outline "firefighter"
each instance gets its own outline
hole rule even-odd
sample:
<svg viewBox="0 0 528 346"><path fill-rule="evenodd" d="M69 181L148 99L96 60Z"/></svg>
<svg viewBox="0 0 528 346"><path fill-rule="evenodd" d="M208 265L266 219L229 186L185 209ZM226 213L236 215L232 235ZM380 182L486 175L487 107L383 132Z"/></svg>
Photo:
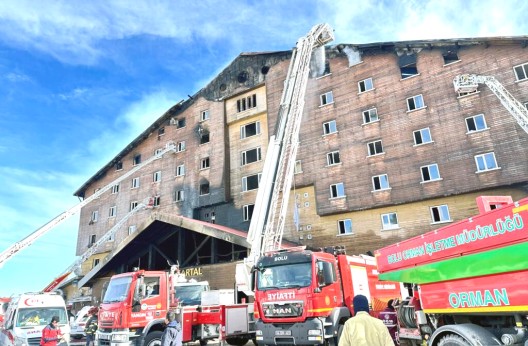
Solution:
<svg viewBox="0 0 528 346"><path fill-rule="evenodd" d="M379 313L378 318L383 321L389 332L392 338L395 345L397 345L397 314L394 307L394 300L390 299L387 304L387 306L384 310Z"/></svg>
<svg viewBox="0 0 528 346"><path fill-rule="evenodd" d="M95 334L97 330L98 326L98 309L97 307L93 307L87 312L90 316L87 322L86 323L85 329L86 337L86 346L92 346L90 345L94 343L95 338Z"/></svg>

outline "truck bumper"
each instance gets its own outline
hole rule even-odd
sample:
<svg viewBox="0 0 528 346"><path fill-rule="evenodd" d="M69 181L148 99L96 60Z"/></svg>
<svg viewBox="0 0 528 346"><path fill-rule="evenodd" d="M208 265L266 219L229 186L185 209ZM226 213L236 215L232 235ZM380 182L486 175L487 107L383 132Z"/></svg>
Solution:
<svg viewBox="0 0 528 346"><path fill-rule="evenodd" d="M255 325L256 331L256 340L259 345L263 344L268 345L275 345L279 344L284 345L319 345L324 343L325 339L323 323L320 319L316 318L293 324L289 323L278 324L270 323L265 323L261 320L257 320Z"/></svg>

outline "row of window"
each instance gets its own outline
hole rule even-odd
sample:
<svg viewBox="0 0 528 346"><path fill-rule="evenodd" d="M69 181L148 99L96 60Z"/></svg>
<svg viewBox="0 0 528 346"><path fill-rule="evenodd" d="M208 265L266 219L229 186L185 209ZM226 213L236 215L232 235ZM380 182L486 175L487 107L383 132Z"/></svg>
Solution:
<svg viewBox="0 0 528 346"><path fill-rule="evenodd" d="M426 108L423 95L416 95L406 99L407 107L408 112L424 108ZM513 67L516 78L516 81L521 81L528 80L528 63L527 63ZM372 78L368 78L358 82L358 93L364 93L375 89ZM379 120L377 110L374 108L363 111L363 123L365 124L377 121ZM333 91L329 91L320 95L320 106L323 106L334 103ZM407 77L418 74L416 70L416 73L410 74L406 74ZM525 106L528 104L528 102L524 102Z"/></svg>
<svg viewBox="0 0 528 346"><path fill-rule="evenodd" d="M436 224L448 222L452 222L450 217L448 205L430 206L431 223ZM400 228L398 221L397 213L392 212L390 213L380 214L381 226L382 230L392 230ZM338 235L346 235L353 234L353 227L351 219L337 220L337 227Z"/></svg>
<svg viewBox="0 0 528 346"><path fill-rule="evenodd" d="M260 126L260 121L255 122L243 125L240 130L241 138L242 139L260 134L261 133ZM256 161L261 160L261 153L260 148L256 148L248 151L249 158L250 162L249 163L254 162L252 157L259 158L254 160ZM210 142L210 136L208 132L202 132L200 139L200 144L204 144ZM185 151L186 147L186 141L181 141L176 144L176 152L180 152ZM141 154L138 154L133 157L133 166L139 165L142 161L142 158ZM123 164L121 160L115 164L116 170L123 170ZM158 148L154 153L155 157L156 156L160 155L163 150L162 148ZM241 160L244 162L245 158ZM244 165L248 163L243 163ZM204 167L200 168L203 169Z"/></svg>
<svg viewBox="0 0 528 346"><path fill-rule="evenodd" d="M488 129L483 113L465 118L467 134L483 131ZM419 130L413 131L413 139L416 146L433 142L431 132L429 128L424 128ZM381 139L367 143L367 156L372 156L382 154L384 153ZM332 120L323 124L323 132L325 135L337 132L336 120Z"/></svg>
<svg viewBox="0 0 528 346"><path fill-rule="evenodd" d="M488 152L490 153L481 154L474 156L477 170L476 173L479 173L492 170L501 169L497 164L494 152ZM437 164L435 163L420 167L420 170L423 183L442 179ZM389 183L388 174L380 174L382 175L373 176L372 181L373 191L387 190L391 188ZM346 197L345 192L344 183L330 184L330 198L341 198Z"/></svg>

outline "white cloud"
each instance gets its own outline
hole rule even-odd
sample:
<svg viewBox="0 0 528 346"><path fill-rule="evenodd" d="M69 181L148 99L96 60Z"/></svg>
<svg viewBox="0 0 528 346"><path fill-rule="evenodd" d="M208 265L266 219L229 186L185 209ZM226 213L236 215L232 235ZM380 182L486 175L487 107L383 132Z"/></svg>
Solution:
<svg viewBox="0 0 528 346"><path fill-rule="evenodd" d="M87 88L76 88L74 89L68 93L62 93L58 95L59 98L63 100L79 99L83 99L85 94L87 94L88 90Z"/></svg>
<svg viewBox="0 0 528 346"><path fill-rule="evenodd" d="M336 32L336 36L341 43L365 43L428 39L463 38L489 36L508 36L525 35L528 29L524 16L528 8L528 3L523 1L509 0L500 1L488 0L456 0L450 1L430 0L374 1L352 2L345 0L325 0L320 8L327 7L327 14Z"/></svg>
<svg viewBox="0 0 528 346"><path fill-rule="evenodd" d="M227 50L230 46L234 51L239 52L241 47L252 47L256 43L263 47L275 47L291 41L291 32L298 32L300 36L316 23L311 22L312 15L290 20L302 3L292 4L275 1L250 3L238 0L231 1L228 6L219 5L217 1L212 0L178 3L171 0L164 0L153 2L105 1L55 1L48 3L41 9L37 10L33 2L29 0L0 2L0 27L1 39L15 46L27 47L49 54L59 61L78 64L95 64L105 53L104 45L114 40L128 39L143 35L173 39L180 44L194 42L206 47L212 42L220 40ZM238 32L242 35L233 35Z"/></svg>
<svg viewBox="0 0 528 346"><path fill-rule="evenodd" d="M5 75L5 79L9 80L11 82L23 82L28 81L31 79L26 74L12 72Z"/></svg>

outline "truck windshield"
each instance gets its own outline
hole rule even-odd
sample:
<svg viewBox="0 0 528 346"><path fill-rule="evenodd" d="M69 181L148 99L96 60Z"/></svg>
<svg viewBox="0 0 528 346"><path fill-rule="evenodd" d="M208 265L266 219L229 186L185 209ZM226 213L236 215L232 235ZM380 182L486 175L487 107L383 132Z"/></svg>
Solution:
<svg viewBox="0 0 528 346"><path fill-rule="evenodd" d="M127 297L132 279L131 275L126 277L120 277L111 279L105 294L103 301L103 303L121 302L125 300Z"/></svg>
<svg viewBox="0 0 528 346"><path fill-rule="evenodd" d="M281 288L302 287L306 287L310 285L312 280L312 274L311 263L302 263L288 264L263 268L263 270L258 271L257 282L257 288L261 290Z"/></svg>
<svg viewBox="0 0 528 346"><path fill-rule="evenodd" d="M184 286L175 286L175 295L178 300L185 306L194 305L201 305L201 294L206 288L202 285L188 285Z"/></svg>
<svg viewBox="0 0 528 346"><path fill-rule="evenodd" d="M53 316L59 316L59 324L67 324L67 316L66 311L64 307L40 307L38 308L21 308L18 312L18 314L15 327L25 327L44 326L50 323Z"/></svg>

